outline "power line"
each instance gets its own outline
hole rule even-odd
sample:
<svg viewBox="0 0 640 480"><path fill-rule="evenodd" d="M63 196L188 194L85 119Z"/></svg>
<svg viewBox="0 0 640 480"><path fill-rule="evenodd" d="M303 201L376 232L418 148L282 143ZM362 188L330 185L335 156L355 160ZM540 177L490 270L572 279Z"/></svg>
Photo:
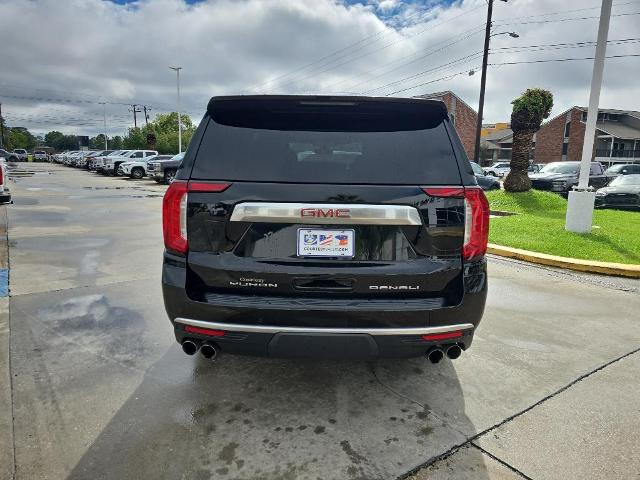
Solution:
<svg viewBox="0 0 640 480"><path fill-rule="evenodd" d="M304 70L325 60L344 52L365 42L368 40L380 37L375 42L379 41L383 37L391 34L392 33L396 33L396 29L386 29L367 36L358 41L337 50L314 61L290 71L257 86L253 89L259 89L296 73ZM417 12L406 18L411 18L423 12ZM364 45L364 47L359 47L356 51L360 50L368 45ZM336 60L344 57L346 55L341 55ZM324 64L326 65L334 60ZM347 54L347 56L351 54L352 52Z"/></svg>
<svg viewBox="0 0 640 480"><path fill-rule="evenodd" d="M285 86L297 81L302 81L312 76L321 74L357 60L366 56L371 55L392 45L408 39L436 27L472 12L483 6L482 5L456 16L446 21L395 42L386 45L373 51L351 59L347 61L320 71L315 70L302 77L295 77L284 83L279 82L280 86ZM499 24L502 25L536 23L560 22L569 21L590 19L599 17L595 16L593 17L581 17L565 19L552 19L527 22L506 22ZM556 15L592 9L600 7L589 7L591 8L571 10L558 12L550 12L543 15ZM317 63L317 61L288 73L277 77L278 80L282 79ZM356 52L352 52L319 66L321 67L326 66L342 58L346 58ZM627 13L612 15L616 16L637 15L640 11L636 13ZM261 85L267 85L277 80L274 79ZM637 2L626 2L618 5L626 5ZM361 50L367 46L367 44L357 50ZM332 56L331 54L322 58L326 58ZM518 17L516 18L532 18L531 17Z"/></svg>
<svg viewBox="0 0 640 480"><path fill-rule="evenodd" d="M572 17L561 19L536 20L520 22L507 22L498 24L495 26L517 25L536 24L553 23L557 22L576 21L594 19L599 19L599 16L590 16L586 17ZM631 13L612 14L611 17L616 17L631 16L640 14L640 12L629 12Z"/></svg>
<svg viewBox="0 0 640 480"><path fill-rule="evenodd" d="M597 6L583 8L552 12L538 14L534 15L530 15L515 17L511 17L503 19L496 19L493 23L497 26L499 22L508 20L527 19L555 15L561 15L571 13L575 13L584 11L600 9L602 5L595 5ZM629 1L621 3L612 3L616 7L639 3L637 0L635 1Z"/></svg>
<svg viewBox="0 0 640 480"><path fill-rule="evenodd" d="M492 48L491 51L497 53L498 50L508 50L523 49L549 47L561 47L568 46L566 47L579 46L579 47L586 46L592 46L597 43L594 41L583 41L579 42L556 43L550 44L541 44L521 46L512 46ZM635 43L640 41L640 38L629 38L625 39L609 40L607 43L614 45L630 43Z"/></svg>
<svg viewBox="0 0 640 480"><path fill-rule="evenodd" d="M591 57L568 58L558 59L542 59L526 61L503 62L499 63L491 63L488 65L493 66L507 65L526 64L544 63L553 62L577 61L584 60L592 60L596 57L591 56ZM625 54L621 55L614 55L606 56L607 59L617 58L636 57L640 57L640 54Z"/></svg>
<svg viewBox="0 0 640 480"><path fill-rule="evenodd" d="M457 59L446 63L401 79L377 87L363 92L363 94L369 94L376 91L408 81L435 71L439 70L448 66L452 66L459 63L466 63L470 61L474 60L482 54L482 51L478 51L473 53Z"/></svg>
<svg viewBox="0 0 640 480"><path fill-rule="evenodd" d="M437 79L415 85L386 94L385 96L389 96L404 92L433 83L444 80L448 80L462 74L466 74L468 73L467 69L447 76L441 77ZM477 67L473 69L481 68Z"/></svg>
<svg viewBox="0 0 640 480"><path fill-rule="evenodd" d="M365 53L354 58L351 58L345 62L340 63L321 70L314 69L302 77L295 77L283 83L278 82L278 85L283 86L288 85L294 82L298 82L306 79L312 76L321 74L339 67L348 64L365 57L386 49L392 46L437 28L456 19L469 14L483 6L481 5L477 6L477 7L448 19L435 25L430 26L415 33L389 43L370 52ZM358 48L352 52L346 54L319 66L321 68L329 65L334 62L344 59L361 50L373 44L373 43ZM286 74L282 76L282 78L290 75Z"/></svg>
<svg viewBox="0 0 640 480"><path fill-rule="evenodd" d="M283 78L321 62L324 60L341 53L370 39L390 34L393 30L382 30L380 31L365 37L358 41L339 49L312 62L297 68L265 82L254 87L254 89L259 89ZM409 18L423 12L417 12L407 18Z"/></svg>
<svg viewBox="0 0 640 480"><path fill-rule="evenodd" d="M397 71L413 63L445 50L446 49L451 46L459 43L483 31L484 27L479 28L477 27L472 28L453 38L464 36L448 43L449 39L439 42L431 46L431 49L426 52L417 52L418 57L378 74L368 78L355 84L350 85L346 90L352 90L359 86L370 82L378 78L384 77L390 73ZM398 62L407 58L416 57L416 53L413 53L382 65L368 73L371 73L383 69L385 67ZM329 91L334 86L349 80L342 80L326 87ZM432 48L447 43L439 48Z"/></svg>

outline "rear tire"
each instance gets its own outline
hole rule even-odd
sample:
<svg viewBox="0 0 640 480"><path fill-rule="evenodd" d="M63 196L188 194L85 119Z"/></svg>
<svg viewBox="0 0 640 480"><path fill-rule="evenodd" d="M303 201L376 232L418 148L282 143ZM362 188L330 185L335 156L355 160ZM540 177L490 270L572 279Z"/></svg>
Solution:
<svg viewBox="0 0 640 480"><path fill-rule="evenodd" d="M497 174L495 172L491 171L490 171L486 173L489 173L487 174L492 176L494 177L497 177Z"/></svg>
<svg viewBox="0 0 640 480"><path fill-rule="evenodd" d="M165 171L164 178L164 183L166 184L170 184L172 183L174 179L176 174L176 170L174 169L169 169Z"/></svg>
<svg viewBox="0 0 640 480"><path fill-rule="evenodd" d="M144 176L144 171L142 168L138 167L134 168L133 168L131 172L131 177L134 179L142 179Z"/></svg>

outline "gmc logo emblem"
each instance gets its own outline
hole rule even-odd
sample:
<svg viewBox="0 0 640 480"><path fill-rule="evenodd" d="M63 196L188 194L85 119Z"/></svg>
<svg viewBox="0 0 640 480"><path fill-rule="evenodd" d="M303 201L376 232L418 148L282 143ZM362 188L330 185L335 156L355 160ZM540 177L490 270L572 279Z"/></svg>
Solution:
<svg viewBox="0 0 640 480"><path fill-rule="evenodd" d="M302 208L300 211L300 216L303 217L328 218L351 218L350 209L344 208L330 208L326 209L318 208L310 208Z"/></svg>

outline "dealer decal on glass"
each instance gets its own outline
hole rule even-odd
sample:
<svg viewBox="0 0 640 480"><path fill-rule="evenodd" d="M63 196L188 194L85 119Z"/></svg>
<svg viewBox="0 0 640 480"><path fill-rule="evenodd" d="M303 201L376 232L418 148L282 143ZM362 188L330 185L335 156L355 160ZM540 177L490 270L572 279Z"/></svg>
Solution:
<svg viewBox="0 0 640 480"><path fill-rule="evenodd" d="M313 229L298 229L298 236L297 255L304 257L354 257L354 230L335 230Z"/></svg>

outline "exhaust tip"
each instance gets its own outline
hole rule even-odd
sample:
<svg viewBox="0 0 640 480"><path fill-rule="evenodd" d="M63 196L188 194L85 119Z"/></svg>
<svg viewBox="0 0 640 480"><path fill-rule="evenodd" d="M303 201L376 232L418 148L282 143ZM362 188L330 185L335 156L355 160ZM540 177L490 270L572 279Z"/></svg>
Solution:
<svg viewBox="0 0 640 480"><path fill-rule="evenodd" d="M190 356L195 354L198 350L199 348L197 344L194 341L190 340L184 340L182 343L182 348L183 352Z"/></svg>
<svg viewBox="0 0 640 480"><path fill-rule="evenodd" d="M457 345L452 345L447 348L447 349L446 353L448 358L453 360L459 358L462 352L462 349Z"/></svg>
<svg viewBox="0 0 640 480"><path fill-rule="evenodd" d="M218 352L218 350L215 345L210 344L208 343L204 343L200 349L201 354L206 358L208 359L215 360L217 356Z"/></svg>
<svg viewBox="0 0 640 480"><path fill-rule="evenodd" d="M444 353L442 349L436 347L432 349L427 353L427 357L431 363L436 364L440 362L443 358L444 357Z"/></svg>

